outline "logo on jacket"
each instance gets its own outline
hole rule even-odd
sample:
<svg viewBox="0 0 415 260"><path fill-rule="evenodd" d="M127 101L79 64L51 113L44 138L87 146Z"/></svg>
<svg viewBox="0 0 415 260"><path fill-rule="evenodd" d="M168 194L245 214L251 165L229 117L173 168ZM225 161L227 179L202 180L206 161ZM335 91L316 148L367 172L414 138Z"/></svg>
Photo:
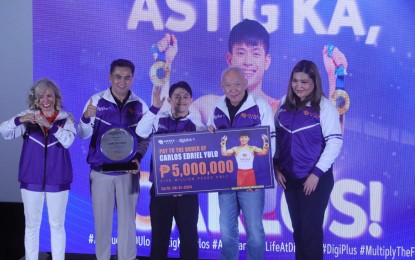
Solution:
<svg viewBox="0 0 415 260"><path fill-rule="evenodd" d="M139 115L137 116L141 116L143 114L141 110L140 109L131 107L128 111L130 112L128 113Z"/></svg>
<svg viewBox="0 0 415 260"><path fill-rule="evenodd" d="M159 124L158 127L158 129L168 130L168 127L167 126L163 124Z"/></svg>
<svg viewBox="0 0 415 260"><path fill-rule="evenodd" d="M259 119L259 115L255 113L241 113L241 117L243 118L247 118L256 120Z"/></svg>
<svg viewBox="0 0 415 260"><path fill-rule="evenodd" d="M215 115L214 116L214 120L219 119L225 117L225 115L223 114L217 114Z"/></svg>
<svg viewBox="0 0 415 260"><path fill-rule="evenodd" d="M97 111L104 111L111 110L109 109L111 108L107 107L98 106L97 109Z"/></svg>
<svg viewBox="0 0 415 260"><path fill-rule="evenodd" d="M318 119L320 118L320 114L319 113L314 111L310 111L310 110L306 108L303 112L305 114L303 115L310 116L311 116Z"/></svg>

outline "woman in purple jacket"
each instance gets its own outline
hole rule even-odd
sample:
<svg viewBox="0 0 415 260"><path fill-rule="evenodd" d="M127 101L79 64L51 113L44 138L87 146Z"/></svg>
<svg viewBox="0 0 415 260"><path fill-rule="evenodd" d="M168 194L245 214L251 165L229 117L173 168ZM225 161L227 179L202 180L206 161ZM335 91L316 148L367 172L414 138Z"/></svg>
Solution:
<svg viewBox="0 0 415 260"><path fill-rule="evenodd" d="M72 145L76 132L72 115L61 109L61 93L57 85L49 79L44 78L34 83L29 92L29 109L4 122L0 126L0 133L7 140L23 136L23 144L19 166L19 178L25 217L25 251L26 259L38 259L39 243L39 231L41 223L43 205L46 198L51 234L52 259L64 259L65 255L66 236L64 225L66 208L72 176L72 164L68 148Z"/></svg>
<svg viewBox="0 0 415 260"><path fill-rule="evenodd" d="M296 64L292 71L288 86L287 94L281 100L280 106L275 117L276 133L276 152L274 158L274 169L278 183L283 187L293 228L293 235L296 248L296 259L323 259L323 223L324 215L334 183L332 165L339 154L343 143L339 117L339 114L333 104L323 95L321 79L317 66L311 61L303 60Z"/></svg>

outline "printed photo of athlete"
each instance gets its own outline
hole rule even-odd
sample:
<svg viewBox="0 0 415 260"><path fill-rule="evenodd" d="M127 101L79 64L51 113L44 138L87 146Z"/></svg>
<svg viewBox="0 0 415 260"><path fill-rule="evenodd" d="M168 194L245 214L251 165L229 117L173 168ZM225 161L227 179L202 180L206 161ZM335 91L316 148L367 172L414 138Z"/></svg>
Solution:
<svg viewBox="0 0 415 260"><path fill-rule="evenodd" d="M221 154L224 156L230 156L234 155L238 166L237 177L237 187L243 187L256 186L256 180L255 173L253 168L253 164L255 155L264 155L268 154L269 150L269 141L268 137L264 133L262 136L263 144L263 148L258 147L249 145L248 143L250 139L248 131L241 131L239 138L240 142L240 146L236 146L230 149L226 149L227 136L226 135L222 137L220 145L221 145Z"/></svg>
<svg viewBox="0 0 415 260"><path fill-rule="evenodd" d="M244 19L233 27L230 32L228 40L228 51L226 54L226 62L229 67L238 67L242 69L248 82L248 90L250 93L260 97L267 101L270 105L274 114L277 110L280 104L280 99L267 94L263 85L263 79L267 70L270 66L272 58L270 52L270 35L263 25L257 21L248 19ZM336 47L329 44L323 46L322 55L325 69L328 77L329 88L328 99L334 98L337 88L337 77L336 72L341 66L344 71L344 75L347 75L348 65L347 59L343 53ZM162 53L168 68L171 72L173 62L178 51L178 39L172 34L166 33L155 45L159 53ZM206 123L210 112L219 97L220 96L212 93L198 97L191 105L190 110L196 116L204 123ZM168 98L169 81L168 77L162 86L161 98ZM340 117L342 129L344 133L345 115L341 113ZM170 109L169 103L165 102L160 110L165 111Z"/></svg>
<svg viewBox="0 0 415 260"><path fill-rule="evenodd" d="M262 98L268 102L271 107L274 115L280 104L280 98L266 94L268 86L263 86L263 80L265 73L270 67L272 59L270 52L271 43L269 34L262 24L257 21L248 19L244 19L231 29L228 40L228 51L226 54L226 62L229 67L237 67L242 69L248 82L248 92ZM344 54L337 47L329 45L324 46L322 52L322 57L328 78L329 88L329 99L333 98L338 87L336 80L337 76L336 71L341 66L344 70L345 75L347 75L348 63ZM197 98L193 103L191 109L194 114L199 114L202 122L206 122L210 112L219 97L220 96L212 93ZM342 129L344 129L345 119L345 114L340 115Z"/></svg>

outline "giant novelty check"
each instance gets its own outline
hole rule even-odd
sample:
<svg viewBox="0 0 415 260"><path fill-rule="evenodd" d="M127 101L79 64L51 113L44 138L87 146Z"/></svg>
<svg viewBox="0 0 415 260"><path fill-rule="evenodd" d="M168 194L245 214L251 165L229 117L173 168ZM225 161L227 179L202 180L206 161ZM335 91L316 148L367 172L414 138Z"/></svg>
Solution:
<svg viewBox="0 0 415 260"><path fill-rule="evenodd" d="M270 130L268 126L259 127L218 130L214 133L206 132L190 132L154 135L152 143L153 147L153 168L155 191L157 196L220 191L242 190L274 187L274 175L272 165L272 153L270 143Z"/></svg>

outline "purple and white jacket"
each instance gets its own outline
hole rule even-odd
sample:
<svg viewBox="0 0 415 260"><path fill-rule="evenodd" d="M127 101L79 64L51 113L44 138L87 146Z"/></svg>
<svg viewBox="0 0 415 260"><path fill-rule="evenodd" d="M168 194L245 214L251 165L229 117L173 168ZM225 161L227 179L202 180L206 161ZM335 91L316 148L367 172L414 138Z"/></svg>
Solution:
<svg viewBox="0 0 415 260"><path fill-rule="evenodd" d="M26 110L0 125L0 131L3 137L7 140L23 136L23 145L19 165L19 176L20 188L33 191L57 192L71 189L70 186L73 177L72 164L68 148L72 145L76 134L76 130L74 124L74 120L71 114L61 110L53 123L53 126L48 130L48 134L46 137L43 131L43 127L41 127L37 124L27 123L20 123L19 118L24 115L30 113L37 115L41 112L38 110Z"/></svg>
<svg viewBox="0 0 415 260"><path fill-rule="evenodd" d="M184 117L176 119L172 115L171 110L163 112L157 114L158 109L152 106L139 123L136 129L136 133L143 138L146 138L153 134L178 133L184 132L205 131L207 130L206 126L197 118L191 113ZM154 181L153 168L151 159L150 171L150 175L149 179L152 183Z"/></svg>
<svg viewBox="0 0 415 260"><path fill-rule="evenodd" d="M275 157L277 159L278 165L284 173L288 174L292 178L299 179L306 178L312 173L319 177L327 171L332 165L339 154L343 143L342 134L338 112L332 103L327 98L322 97L320 104L320 111L315 111L312 107L307 106L295 112L287 112L285 108L285 95L281 100L280 106L276 114L275 120L277 140L276 145L277 151Z"/></svg>
<svg viewBox="0 0 415 260"><path fill-rule="evenodd" d="M111 93L109 88L99 93L95 94L91 97L93 105L97 107L96 117L88 118L90 119L82 117L78 125L78 134L82 139L91 138L87 160L93 170L97 171L101 171L101 166L104 162L103 155L97 150L97 139L100 134L112 127L120 126L127 127L131 130L130 132L134 134L137 123L142 119L143 115L148 109L148 107L144 101L132 92L121 110L119 108ZM149 144L148 140L137 138L138 142L136 158L140 161L145 154ZM84 108L83 113L85 112L89 104L89 100ZM126 174L123 171L121 174Z"/></svg>
<svg viewBox="0 0 415 260"><path fill-rule="evenodd" d="M259 97L254 95L249 94L246 100L237 112L233 120L232 125L230 124L230 120L228 108L225 101L226 97L225 95L221 96L216 103L214 109L209 117L207 125L209 126L212 125L217 129L240 128L247 127L266 126L270 126L270 135L271 139L270 142L272 154L273 156L275 152L275 127L273 117L272 110L269 104L263 99Z"/></svg>

